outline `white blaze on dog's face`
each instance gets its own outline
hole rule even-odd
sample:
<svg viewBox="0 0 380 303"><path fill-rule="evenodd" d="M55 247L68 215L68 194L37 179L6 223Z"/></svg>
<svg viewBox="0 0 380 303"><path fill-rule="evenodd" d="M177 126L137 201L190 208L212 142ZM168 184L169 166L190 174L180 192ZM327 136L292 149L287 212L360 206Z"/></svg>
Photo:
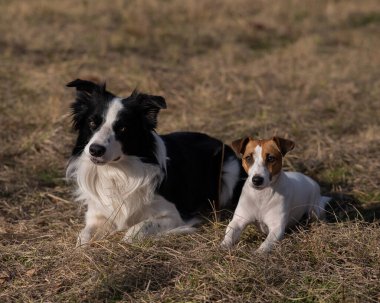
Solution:
<svg viewBox="0 0 380 303"><path fill-rule="evenodd" d="M123 109L123 105L120 98L114 98L109 104L107 109L103 115L103 123L95 130L91 139L86 146L84 150L93 162L100 165L113 161L118 161L123 155L121 142L116 139L116 134L114 128L115 123L117 120L119 112ZM90 126L96 127L95 122L90 121Z"/></svg>
<svg viewBox="0 0 380 303"><path fill-rule="evenodd" d="M285 154L294 148L294 142L289 140L277 137L273 137L272 139L262 140L256 140L250 137L240 139L233 142L232 146L236 153L242 157L242 163L243 167L247 173L250 185L256 189L262 189L270 185L274 179L280 172L282 168L282 159Z"/></svg>

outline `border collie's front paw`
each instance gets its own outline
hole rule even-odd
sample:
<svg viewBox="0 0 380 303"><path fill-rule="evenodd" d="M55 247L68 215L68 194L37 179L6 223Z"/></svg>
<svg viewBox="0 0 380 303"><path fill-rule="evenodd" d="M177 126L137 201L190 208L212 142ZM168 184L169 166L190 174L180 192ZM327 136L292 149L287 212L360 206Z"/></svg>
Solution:
<svg viewBox="0 0 380 303"><path fill-rule="evenodd" d="M129 228L124 237L123 240L128 243L132 243L136 241L142 240L148 233L149 235L149 229L152 225L153 224L149 221L143 221Z"/></svg>
<svg viewBox="0 0 380 303"><path fill-rule="evenodd" d="M134 230L132 228L128 230L125 234L123 238L123 242L124 241L127 243L132 243L136 240L137 236L138 233Z"/></svg>
<svg viewBox="0 0 380 303"><path fill-rule="evenodd" d="M230 239L226 239L226 238L221 242L220 247L223 249L231 249L233 246L233 244L231 240Z"/></svg>
<svg viewBox="0 0 380 303"><path fill-rule="evenodd" d="M136 242L140 241L148 237L148 235L146 235L140 232L130 232L132 233L127 232L123 238L123 241L130 244Z"/></svg>
<svg viewBox="0 0 380 303"><path fill-rule="evenodd" d="M129 244L133 243L134 242L134 238L126 235L123 237L123 241Z"/></svg>

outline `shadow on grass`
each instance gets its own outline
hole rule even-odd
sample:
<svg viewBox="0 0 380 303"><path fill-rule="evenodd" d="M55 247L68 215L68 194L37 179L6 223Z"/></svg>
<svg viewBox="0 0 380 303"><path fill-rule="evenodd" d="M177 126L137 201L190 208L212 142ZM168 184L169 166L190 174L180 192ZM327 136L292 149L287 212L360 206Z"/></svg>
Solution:
<svg viewBox="0 0 380 303"><path fill-rule="evenodd" d="M327 196L332 198L326 207L326 216L327 222L331 223L353 221L359 220L370 223L380 219L380 197L376 196L366 199L361 200L358 196L353 193L354 187L349 181L352 177L349 167L342 165L329 168L324 166L321 161L304 161L294 163L294 169L309 176L320 185L322 195ZM334 188L342 188L346 193L334 191ZM367 202L370 200L375 202Z"/></svg>
<svg viewBox="0 0 380 303"><path fill-rule="evenodd" d="M102 284L99 289L99 291L93 294L93 300L101 299L120 300L133 300L136 295L142 292L153 292L161 290L166 287L172 285L174 279L177 273L171 264L156 263L154 264L146 264L139 266L132 271L128 270L116 271L104 279Z"/></svg>
<svg viewBox="0 0 380 303"><path fill-rule="evenodd" d="M380 219L380 202L372 203L368 205L353 194L348 193L336 192L332 190L334 186L338 185L350 192L352 186L339 179L335 183L319 181L323 195L330 197L332 198L326 207L326 221L332 223L338 222L357 221L357 220L370 223Z"/></svg>
<svg viewBox="0 0 380 303"><path fill-rule="evenodd" d="M376 221L380 219L380 203L373 204L369 206L363 206L363 204L360 200L349 194L344 194L335 192L331 192L326 194L328 196L333 198L328 204L326 208L326 218L328 222L332 223L337 222L341 222L359 220L364 221L370 223Z"/></svg>

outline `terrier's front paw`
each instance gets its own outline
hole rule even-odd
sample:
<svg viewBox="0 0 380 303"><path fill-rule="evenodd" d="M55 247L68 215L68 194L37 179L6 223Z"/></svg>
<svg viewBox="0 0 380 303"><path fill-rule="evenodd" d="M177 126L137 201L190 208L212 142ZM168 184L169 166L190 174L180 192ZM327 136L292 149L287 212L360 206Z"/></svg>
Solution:
<svg viewBox="0 0 380 303"><path fill-rule="evenodd" d="M84 230L82 230L78 236L77 238L76 247L79 247L85 245L89 243L91 239L92 238L90 233Z"/></svg>
<svg viewBox="0 0 380 303"><path fill-rule="evenodd" d="M271 249L271 245L269 245L262 243L264 244L261 244L259 248L256 251L256 253L261 254L266 254L270 253Z"/></svg>

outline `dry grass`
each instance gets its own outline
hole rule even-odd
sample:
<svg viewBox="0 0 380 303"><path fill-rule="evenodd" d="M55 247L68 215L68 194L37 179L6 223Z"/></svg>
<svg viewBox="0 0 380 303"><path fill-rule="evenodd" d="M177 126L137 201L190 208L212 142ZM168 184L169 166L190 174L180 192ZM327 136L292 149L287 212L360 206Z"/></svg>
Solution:
<svg viewBox="0 0 380 303"><path fill-rule="evenodd" d="M105 1L38 0L34 1L0 1L2 15L0 22L0 302L109 302L113 301L170 302L196 302L209 301L232 302L378 302L380 298L380 230L378 220L380 213L380 101L380 6L377 0L349 1L303 1L299 0L269 1L177 1L171 0L113 1L111 5ZM190 130L207 132L228 142L244 134L257 134L263 137L279 134L295 139L298 148L286 159L286 166L312 176L322 184L323 191L332 193L337 200L330 216L337 222L313 224L309 229L291 232L271 256L258 256L253 251L264 237L253 228L246 232L239 246L229 253L220 250L218 245L222 238L225 223L210 223L194 235L170 237L129 245L122 242L120 234L84 249L74 250L75 238L83 224L83 210L71 202L70 187L63 180L65 163L69 155L74 136L69 130L68 105L74 95L63 84L78 77L95 77L107 80L110 89L122 95L130 93L133 88L164 95L170 108L161 114L159 131Z"/></svg>

